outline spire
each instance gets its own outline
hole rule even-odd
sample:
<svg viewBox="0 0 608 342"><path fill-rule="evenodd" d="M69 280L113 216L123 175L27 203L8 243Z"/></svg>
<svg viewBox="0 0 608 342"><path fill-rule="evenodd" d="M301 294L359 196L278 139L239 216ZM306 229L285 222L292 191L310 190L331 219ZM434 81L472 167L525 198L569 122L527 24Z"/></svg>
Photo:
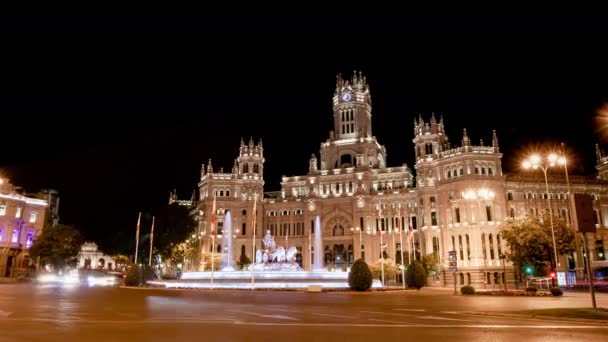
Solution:
<svg viewBox="0 0 608 342"><path fill-rule="evenodd" d="M207 173L212 174L213 172L213 170L211 158L209 158L207 168Z"/></svg>
<svg viewBox="0 0 608 342"><path fill-rule="evenodd" d="M462 146L464 147L466 147L470 146L470 140L467 134L467 131L465 127L463 131Z"/></svg>
<svg viewBox="0 0 608 342"><path fill-rule="evenodd" d="M196 189L194 189L192 193L191 200L192 204L196 203L195 202L196 196L195 197L196 193Z"/></svg>
<svg viewBox="0 0 608 342"><path fill-rule="evenodd" d="M245 145L243 137L241 137L240 145L241 147Z"/></svg>
<svg viewBox="0 0 608 342"><path fill-rule="evenodd" d="M237 159L235 159L233 164L232 173L234 174L238 174L238 168Z"/></svg>
<svg viewBox="0 0 608 342"><path fill-rule="evenodd" d="M253 140L253 139L251 136L248 144L251 149L254 145Z"/></svg>
<svg viewBox="0 0 608 342"><path fill-rule="evenodd" d="M259 141L258 145L259 147L263 147L262 138L260 138Z"/></svg>
<svg viewBox="0 0 608 342"><path fill-rule="evenodd" d="M492 145L496 153L497 151L498 153L499 143L498 145L498 140L496 132L496 130L493 130L493 132Z"/></svg>
<svg viewBox="0 0 608 342"><path fill-rule="evenodd" d="M433 111L431 116L430 123L432 124L436 124L436 120L434 112Z"/></svg>
<svg viewBox="0 0 608 342"><path fill-rule="evenodd" d="M205 175L205 165L204 162L201 166L201 181L202 179Z"/></svg>
<svg viewBox="0 0 608 342"><path fill-rule="evenodd" d="M444 122L443 117L444 116L440 115L440 119L439 123L442 127L444 124Z"/></svg>
<svg viewBox="0 0 608 342"><path fill-rule="evenodd" d="M601 165L602 153L599 147L599 144L595 144L595 151L596 155L597 165Z"/></svg>

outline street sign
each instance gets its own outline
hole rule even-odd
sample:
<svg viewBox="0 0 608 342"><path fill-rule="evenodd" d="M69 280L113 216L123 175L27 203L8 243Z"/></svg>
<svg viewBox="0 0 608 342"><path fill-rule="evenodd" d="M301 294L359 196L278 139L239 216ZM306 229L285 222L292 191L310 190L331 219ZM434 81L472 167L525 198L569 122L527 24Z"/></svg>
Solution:
<svg viewBox="0 0 608 342"><path fill-rule="evenodd" d="M449 271L453 273L456 272L457 272L457 256L456 251L449 251Z"/></svg>

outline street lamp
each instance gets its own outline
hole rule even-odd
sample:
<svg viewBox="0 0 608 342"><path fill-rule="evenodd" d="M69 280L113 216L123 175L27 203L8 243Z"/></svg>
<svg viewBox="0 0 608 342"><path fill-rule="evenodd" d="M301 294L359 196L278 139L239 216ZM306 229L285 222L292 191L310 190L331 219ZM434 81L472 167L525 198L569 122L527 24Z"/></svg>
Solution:
<svg viewBox="0 0 608 342"><path fill-rule="evenodd" d="M542 169L545 180L547 201L548 201L549 214L552 237L554 254L555 269L557 270L558 266L558 258L556 250L556 243L554 230L553 219L551 204L551 198L549 195L549 188L548 184L547 171L549 167L553 167L560 161L556 153L551 153L544 158L543 158L537 154L532 155L522 163L523 169L534 169L532 170Z"/></svg>
<svg viewBox="0 0 608 342"><path fill-rule="evenodd" d="M362 229L359 227L351 227L350 230L353 231L358 231L359 233L359 245L361 256L362 259L363 257L361 248L362 242Z"/></svg>

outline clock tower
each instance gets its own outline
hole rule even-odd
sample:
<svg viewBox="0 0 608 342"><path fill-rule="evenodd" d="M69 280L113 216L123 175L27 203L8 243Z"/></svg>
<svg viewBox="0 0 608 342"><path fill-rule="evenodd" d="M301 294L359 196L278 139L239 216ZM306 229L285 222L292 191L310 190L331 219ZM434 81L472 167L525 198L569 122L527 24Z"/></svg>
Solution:
<svg viewBox="0 0 608 342"><path fill-rule="evenodd" d="M321 170L336 169L348 167L367 168L386 168L386 149L378 143L372 133L371 116L371 97L368 83L362 72L353 72L353 76L348 80L343 79L341 75L337 75L336 86L333 99L334 130L330 132L330 137L326 142L321 144Z"/></svg>

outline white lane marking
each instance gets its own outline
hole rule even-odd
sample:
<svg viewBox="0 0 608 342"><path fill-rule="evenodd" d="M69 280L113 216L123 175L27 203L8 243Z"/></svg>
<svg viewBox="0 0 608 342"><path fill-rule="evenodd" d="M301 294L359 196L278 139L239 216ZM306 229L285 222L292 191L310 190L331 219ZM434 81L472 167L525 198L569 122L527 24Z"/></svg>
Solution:
<svg viewBox="0 0 608 342"><path fill-rule="evenodd" d="M297 313L300 312L295 310L291 310L276 308L272 308L266 307L263 309L270 310L286 312Z"/></svg>
<svg viewBox="0 0 608 342"><path fill-rule="evenodd" d="M327 316L331 317L346 318L352 319L356 317L349 316L337 315L330 314L316 313L311 313L314 315Z"/></svg>
<svg viewBox="0 0 608 342"><path fill-rule="evenodd" d="M419 312L423 312L427 310L423 309L394 309L392 310L403 311L408 311Z"/></svg>
<svg viewBox="0 0 608 342"><path fill-rule="evenodd" d="M402 325L406 323L399 321L382 320L378 319L368 319L371 321L383 322L387 323L400 324Z"/></svg>
<svg viewBox="0 0 608 342"><path fill-rule="evenodd" d="M268 315L256 313L249 312L238 310L228 310L229 312L233 312L247 314L252 315L263 318L283 319L286 320L299 320L297 319L292 317L280 315Z"/></svg>
<svg viewBox="0 0 608 342"><path fill-rule="evenodd" d="M166 320L140 320L126 321L104 320L79 320L78 323L101 324L120 324L143 325L152 323L155 324L174 324L178 323L187 324L233 325L270 326L299 326L304 327L308 326L315 327L376 327L399 328L467 328L514 329L562 329L591 330L595 329L608 330L607 325L541 325L493 325L473 324L469 325L465 324L417 324L413 325L405 324L372 324L350 323L282 323L278 322L274 323L230 321L190 321L184 320L180 321ZM60 324L61 320L55 319L29 318L8 318L8 319L0 321L0 325L5 322L56 322Z"/></svg>
<svg viewBox="0 0 608 342"><path fill-rule="evenodd" d="M450 318L445 318L433 316L424 316L414 315L402 314L394 313L380 312L364 311L360 311L363 313L381 314L385 315L389 315L405 317L410 317L420 319L442 320L455 321L463 321L467 322L471 320L469 320Z"/></svg>

